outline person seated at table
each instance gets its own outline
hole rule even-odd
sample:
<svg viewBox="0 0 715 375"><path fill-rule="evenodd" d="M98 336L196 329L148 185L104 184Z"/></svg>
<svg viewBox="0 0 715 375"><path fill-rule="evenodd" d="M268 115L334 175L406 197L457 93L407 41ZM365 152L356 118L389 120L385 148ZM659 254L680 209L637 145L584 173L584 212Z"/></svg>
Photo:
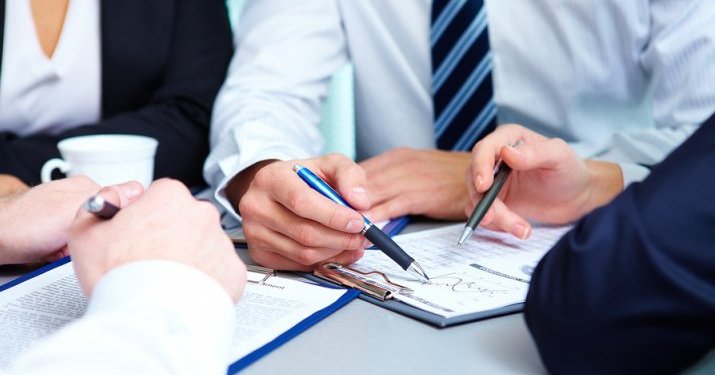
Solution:
<svg viewBox="0 0 715 375"><path fill-rule="evenodd" d="M304 1L267 0L247 2L236 38L238 47L225 83L216 100L211 139L212 149L205 166L205 177L216 191L216 199L242 224L252 258L258 263L281 269L308 270L326 259L346 263L359 259L366 244L360 234L362 219L357 213L328 201L297 179L291 167L298 163L310 168L334 186L347 202L376 222L409 214L449 220L466 220L463 209L470 199L463 180L474 142L498 123L517 123L550 137L559 137L577 145L580 156L612 161L605 172L615 176L614 184L623 187L648 175L647 166L658 162L685 139L715 108L715 99L710 88L715 80L715 29L710 26L715 15L713 1L625 1L444 0L440 1L328 0ZM317 126L330 77L349 61L354 67L356 155L359 165L344 157L320 156L323 140ZM528 221L495 221L495 226L522 239L529 235ZM482 162L478 168L487 182L494 164ZM489 186L485 182L476 188L482 193Z"/></svg>
<svg viewBox="0 0 715 375"><path fill-rule="evenodd" d="M0 74L0 175L0 191L39 183L42 163L59 155L56 145L59 140L74 136L117 133L149 136L159 140L154 176L176 178L191 186L204 185L201 168L208 151L208 135L211 109L232 54L232 40L225 2L220 0L136 0L114 1L84 0L14 0L0 2L0 29L5 31L1 39L2 63Z"/></svg>
<svg viewBox="0 0 715 375"><path fill-rule="evenodd" d="M611 202L584 217L543 258L534 272L526 302L525 318L546 367L553 374L641 374L674 373L684 370L715 347L715 201L712 197L715 175L715 115L681 146L655 167L645 181L633 184ZM546 138L522 128L513 127L499 130L495 134L505 146L522 139L523 144L516 148L503 146L498 155L515 170L502 192L504 206L522 215L552 222L567 221L582 214L581 207L599 206L618 193L609 183L609 173L599 173L599 165L581 159L561 140ZM494 211L482 222L491 224L499 215Z"/></svg>
<svg viewBox="0 0 715 375"><path fill-rule="evenodd" d="M90 301L85 315L19 356L8 369L0 370L0 374L73 373L84 374L114 373L137 374L225 374L231 335L235 323L234 304L242 294L245 284L245 267L236 254L231 242L220 228L218 211L209 203L196 201L179 181L158 180L143 194L141 185L135 182L105 188L98 194L122 209L112 220L103 221L79 208L79 203L96 193L99 187L86 178L73 178L40 185L24 192L0 198L0 263L16 263L55 256L58 248L67 243L79 283Z"/></svg>

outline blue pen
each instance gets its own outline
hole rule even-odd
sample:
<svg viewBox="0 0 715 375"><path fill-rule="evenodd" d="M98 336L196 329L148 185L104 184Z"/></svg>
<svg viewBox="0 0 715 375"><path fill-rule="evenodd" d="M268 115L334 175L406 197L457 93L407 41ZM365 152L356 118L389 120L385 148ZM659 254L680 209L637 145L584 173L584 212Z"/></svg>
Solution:
<svg viewBox="0 0 715 375"><path fill-rule="evenodd" d="M411 272L425 282L429 282L429 278L419 264L385 233L363 216L365 223L361 233L378 248L395 262L403 269ZM353 209L337 192L324 181L307 168L296 164L293 168L300 178L306 182L309 186L334 202L343 206Z"/></svg>

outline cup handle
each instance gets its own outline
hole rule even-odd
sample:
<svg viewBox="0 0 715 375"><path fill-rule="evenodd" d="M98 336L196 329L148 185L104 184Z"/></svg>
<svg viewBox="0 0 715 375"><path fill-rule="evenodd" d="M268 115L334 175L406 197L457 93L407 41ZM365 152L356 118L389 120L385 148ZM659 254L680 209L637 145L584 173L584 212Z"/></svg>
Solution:
<svg viewBox="0 0 715 375"><path fill-rule="evenodd" d="M52 180L52 173L55 169L59 169L62 173L66 173L69 171L70 167L69 163L62 159L56 158L47 161L43 166L41 170L41 181L44 183L48 182Z"/></svg>

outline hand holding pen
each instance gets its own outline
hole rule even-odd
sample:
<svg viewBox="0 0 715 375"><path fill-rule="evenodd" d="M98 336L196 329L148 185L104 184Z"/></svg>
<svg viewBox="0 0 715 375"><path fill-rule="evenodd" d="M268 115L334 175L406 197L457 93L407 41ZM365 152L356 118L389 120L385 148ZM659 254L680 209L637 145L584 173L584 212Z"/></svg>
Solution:
<svg viewBox="0 0 715 375"><path fill-rule="evenodd" d="M494 184L494 168L500 158L513 171L479 225L492 230L508 232L521 239L528 238L531 232L531 221L550 224L565 224L575 221L596 207L606 203L622 190L622 172L618 166L608 163L583 159L562 139L548 138L518 125L502 125L478 143L472 151L472 164L468 175L471 204L465 211L469 216L473 211L474 207ZM518 141L523 142L517 147L510 147Z"/></svg>
<svg viewBox="0 0 715 375"><path fill-rule="evenodd" d="M421 266L387 235L379 228L371 223L369 219L363 217L364 222L361 233L403 269L412 273L421 281L429 282L429 278ZM296 164L293 169L298 175L302 179L312 188L327 198L340 205L352 209L350 205L324 181L307 168Z"/></svg>
<svg viewBox="0 0 715 375"><path fill-rule="evenodd" d="M227 188L226 195L241 216L243 229L248 243L248 251L254 261L267 267L285 270L311 271L317 264L326 261L349 264L359 260L370 243L360 234L365 222L359 212L371 208L366 188L367 182L364 170L348 157L332 154L311 159L283 161L270 161L260 162L238 175ZM294 164L300 164L309 168L328 182L355 210L335 204L311 188L297 176L293 169Z"/></svg>

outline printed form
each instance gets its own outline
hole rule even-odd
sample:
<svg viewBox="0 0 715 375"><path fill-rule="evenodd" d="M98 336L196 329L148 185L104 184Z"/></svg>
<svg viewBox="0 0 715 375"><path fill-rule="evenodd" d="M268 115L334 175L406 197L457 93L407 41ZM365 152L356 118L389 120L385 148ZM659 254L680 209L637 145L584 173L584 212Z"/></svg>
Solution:
<svg viewBox="0 0 715 375"><path fill-rule="evenodd" d="M531 237L526 240L520 240L509 234L478 228L470 239L458 248L456 243L464 227L463 223L442 228L397 236L393 239L409 254L422 265L433 283L425 284L410 275L379 251L366 251L365 257L350 267L362 272L380 271L392 282L410 288L394 295L395 299L429 312L446 317L450 317L493 309L524 302L531 275L538 262L570 227L534 227Z"/></svg>
<svg viewBox="0 0 715 375"><path fill-rule="evenodd" d="M0 332L4 333L0 345L0 369L6 368L17 355L37 342L53 333L84 314L87 304L75 276L72 264L68 262L0 293ZM347 291L343 289L331 289L281 277L271 277L261 284L248 283L243 296L235 308L236 326L232 343L232 363L240 359L263 346L316 312L325 308L337 301Z"/></svg>

